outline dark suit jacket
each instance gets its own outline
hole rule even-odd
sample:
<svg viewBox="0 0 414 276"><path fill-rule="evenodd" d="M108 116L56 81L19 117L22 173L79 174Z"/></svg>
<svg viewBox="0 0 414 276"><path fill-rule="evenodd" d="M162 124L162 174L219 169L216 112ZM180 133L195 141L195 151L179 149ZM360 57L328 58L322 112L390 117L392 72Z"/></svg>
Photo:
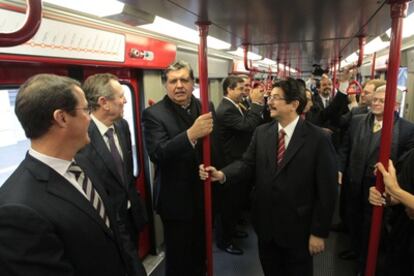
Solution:
<svg viewBox="0 0 414 276"><path fill-rule="evenodd" d="M353 117L343 143L339 151L340 171L344 173L344 185L348 186L346 190L356 197L361 195L362 189L362 181L367 172L367 160L373 155L379 153L379 140L377 145L372 145L371 137L374 120L374 114L370 113L353 116ZM391 158L395 165L402 155L414 146L414 125L406 120L398 117L396 113L394 119L393 138L391 148Z"/></svg>
<svg viewBox="0 0 414 276"><path fill-rule="evenodd" d="M306 245L310 234L324 238L328 235L336 197L337 169L334 149L328 135L321 129L306 121L299 119L298 123L285 153L284 158L278 169L276 159L278 144L278 125L276 121L259 126L256 130L249 146L242 159L233 163L222 170L230 183L253 175L255 180L255 187L252 198L252 221L259 238L266 241L274 240L277 244L288 248Z"/></svg>
<svg viewBox="0 0 414 276"><path fill-rule="evenodd" d="M133 174L133 164L130 132L127 121L122 119L114 123L115 132L117 134L122 151L124 167L124 174L122 179L116 168L115 162L102 136L93 120L91 120L88 131L91 142L82 149L76 156L78 158L84 158L93 165L93 169L101 176L104 181L104 186L113 203L115 209L118 215L119 224L126 219L131 220L131 224L137 229L130 229L132 237L136 245L136 237L138 233L142 229L146 222L146 215L135 185L135 178ZM127 200L131 201L131 209L127 212Z"/></svg>
<svg viewBox="0 0 414 276"><path fill-rule="evenodd" d="M263 107L259 105L252 103L249 110L242 115L235 105L227 99L223 98L216 111L217 123L217 127L219 134L219 138L224 150L225 155L224 157L226 165L237 159L240 159L247 148L249 144L254 130L262 121L262 114Z"/></svg>
<svg viewBox="0 0 414 276"><path fill-rule="evenodd" d="M344 114L340 117L339 123L339 127L346 131L348 129L349 125L351 122L353 117L360 114L365 114L369 112L369 110L367 106L359 106L352 109L348 112Z"/></svg>
<svg viewBox="0 0 414 276"><path fill-rule="evenodd" d="M55 171L28 154L25 159L0 189L0 275L36 275L40 276L71 275L81 276L100 275L117 276L125 274L124 256L120 249L119 234L116 227L107 228L89 201L65 179ZM92 181L103 201L111 225L116 225L115 216L110 206L105 192L99 184L98 178L92 171L81 166Z"/></svg>
<svg viewBox="0 0 414 276"><path fill-rule="evenodd" d="M157 212L165 219L184 220L188 220L203 211L203 186L198 174L198 167L202 160L202 139L199 139L194 148L190 143L186 131L190 127L201 112L201 104L194 96L191 101L192 117L182 108L174 103L166 95L162 100L144 110L142 117L144 136L149 156L151 160L155 165L155 196ZM214 142L212 145L212 160L216 160L219 153ZM213 142L215 139L214 131L211 137ZM210 109L214 113L214 109L211 104Z"/></svg>
<svg viewBox="0 0 414 276"><path fill-rule="evenodd" d="M347 105L348 103L347 95L340 92L338 92L326 108L323 107L322 98L318 95L313 96L313 105L310 111L306 115L306 119L316 125L320 127L327 128L333 131L332 137L332 141L336 149L338 148L341 142L342 134L340 133L339 122L341 115L345 113L348 109Z"/></svg>

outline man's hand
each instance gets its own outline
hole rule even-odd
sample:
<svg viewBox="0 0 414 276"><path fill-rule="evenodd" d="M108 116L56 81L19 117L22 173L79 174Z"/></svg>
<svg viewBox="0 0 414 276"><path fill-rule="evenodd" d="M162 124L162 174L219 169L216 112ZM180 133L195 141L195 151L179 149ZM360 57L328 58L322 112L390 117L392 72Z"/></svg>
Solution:
<svg viewBox="0 0 414 276"><path fill-rule="evenodd" d="M218 171L215 167L211 166L207 167L204 167L204 163L199 166L199 175L201 180L206 180L209 176L211 177L211 181L216 181L223 182L224 180L224 175L222 171Z"/></svg>
<svg viewBox="0 0 414 276"><path fill-rule="evenodd" d="M265 89L261 86L259 86L251 90L250 94L250 98L253 103L265 104L264 103L264 97Z"/></svg>
<svg viewBox="0 0 414 276"><path fill-rule="evenodd" d="M325 249L325 242L323 238L320 238L311 234L309 240L309 251L312 256L323 252Z"/></svg>
<svg viewBox="0 0 414 276"><path fill-rule="evenodd" d="M203 137L211 133L213 129L213 124L212 113L210 112L201 115L197 118L191 127L187 130L187 134L189 139L194 142L198 139Z"/></svg>
<svg viewBox="0 0 414 276"><path fill-rule="evenodd" d="M385 199L381 194L376 188L375 186L371 186L369 190L369 196L368 200L372 205L377 206L382 206L386 205L386 203Z"/></svg>

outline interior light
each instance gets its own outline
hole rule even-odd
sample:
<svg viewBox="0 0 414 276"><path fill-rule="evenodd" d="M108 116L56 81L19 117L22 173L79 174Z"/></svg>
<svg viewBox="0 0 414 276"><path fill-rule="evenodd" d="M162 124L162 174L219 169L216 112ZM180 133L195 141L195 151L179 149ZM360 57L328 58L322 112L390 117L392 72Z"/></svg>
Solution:
<svg viewBox="0 0 414 276"><path fill-rule="evenodd" d="M411 13L410 15L405 18L404 17L403 23L403 27L402 38L406 38L411 36L414 35L414 27L413 29L414 23L414 13Z"/></svg>
<svg viewBox="0 0 414 276"><path fill-rule="evenodd" d="M237 48L237 50L235 51L229 51L228 53L236 56L243 57L244 57L244 50L241 48ZM260 60L262 59L262 55L261 57L260 55L250 52L249 51L247 56L249 60Z"/></svg>
<svg viewBox="0 0 414 276"><path fill-rule="evenodd" d="M277 62L267 58L265 58L262 60L258 62L261 63L265 65L275 65L276 63Z"/></svg>
<svg viewBox="0 0 414 276"><path fill-rule="evenodd" d="M376 38L372 40L364 46L364 54L372 54L388 47L389 46L389 42L384 42L380 37L376 37Z"/></svg>
<svg viewBox="0 0 414 276"><path fill-rule="evenodd" d="M42 0L45 2L70 9L87 13L102 17L121 13L123 9L125 4L116 0L69 0L71 1L65 0Z"/></svg>
<svg viewBox="0 0 414 276"><path fill-rule="evenodd" d="M137 27L167 36L185 41L196 44L199 44L199 33L195 30L176 23L163 18L156 15L154 22L152 24L148 24L137 26ZM213 37L209 36L207 38L207 46L214 49L221 50L230 49L231 44Z"/></svg>

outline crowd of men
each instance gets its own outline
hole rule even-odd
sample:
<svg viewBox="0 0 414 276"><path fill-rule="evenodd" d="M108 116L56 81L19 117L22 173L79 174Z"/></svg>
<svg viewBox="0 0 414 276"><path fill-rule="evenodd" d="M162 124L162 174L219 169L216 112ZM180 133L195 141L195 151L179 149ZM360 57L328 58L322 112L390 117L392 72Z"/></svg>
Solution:
<svg viewBox="0 0 414 276"><path fill-rule="evenodd" d="M325 251L325 241L330 231L339 186L341 219L351 238L350 249L340 254L343 259L356 258L358 263L357 273L361 273L365 266L372 205L396 205L383 224L381 254L388 257L385 262L379 264L381 273L388 275L396 271L405 275L414 274L414 268L410 259L414 246L413 233L414 205L412 168L414 160L414 125L398 116L401 97L397 94L389 170L377 164L384 110L386 82L376 79L365 82L357 103L354 95L347 95L349 74L343 73L337 90L325 74L321 77L315 93L307 88L304 81L289 78L275 82L270 91L251 84L246 76L231 75L223 80L223 98L216 109L209 103L209 113L202 114L200 101L192 95L195 80L192 68L185 61L176 61L166 69L163 76L166 92L164 99L143 110L142 122L145 145L155 169L155 207L163 222L167 276L206 275L203 181L210 176L214 186L214 228L217 247L230 254L240 255L245 253L236 240L247 237L247 233L238 229L237 223L245 206L251 207L251 221L258 238L259 259L265 275L313 275L313 256ZM126 101L122 87L114 74L99 74L88 77L83 84L70 78L42 73L29 79L21 87L17 96L15 112L31 144L25 159L0 189L0 275L147 275L137 253L139 234L148 219L135 186L132 164L131 137L127 121L123 119L123 108ZM211 166L203 166L202 139L211 134ZM380 194L374 187L376 169L384 175L387 196ZM404 241L397 239L405 232ZM402 252L408 258L398 258Z"/></svg>

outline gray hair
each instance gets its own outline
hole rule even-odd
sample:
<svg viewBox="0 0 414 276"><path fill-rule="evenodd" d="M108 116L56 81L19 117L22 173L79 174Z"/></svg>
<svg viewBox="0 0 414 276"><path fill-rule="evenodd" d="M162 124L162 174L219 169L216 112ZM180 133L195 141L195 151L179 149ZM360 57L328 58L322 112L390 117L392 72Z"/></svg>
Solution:
<svg viewBox="0 0 414 276"><path fill-rule="evenodd" d="M403 98L403 94L402 90L400 90L397 86L396 97L396 101L397 103L401 103ZM381 92L385 93L386 91L386 85L381 85L383 86L379 86L375 91L375 93L380 92Z"/></svg>
<svg viewBox="0 0 414 276"><path fill-rule="evenodd" d="M109 99L113 99L114 95L113 87L111 86L110 81L113 80L118 81L118 77L112 74L108 73L103 73L101 74L96 74L91 76L86 79L82 86L83 91L84 91L89 105L93 110L97 110L99 106L98 101L99 97L104 97Z"/></svg>

